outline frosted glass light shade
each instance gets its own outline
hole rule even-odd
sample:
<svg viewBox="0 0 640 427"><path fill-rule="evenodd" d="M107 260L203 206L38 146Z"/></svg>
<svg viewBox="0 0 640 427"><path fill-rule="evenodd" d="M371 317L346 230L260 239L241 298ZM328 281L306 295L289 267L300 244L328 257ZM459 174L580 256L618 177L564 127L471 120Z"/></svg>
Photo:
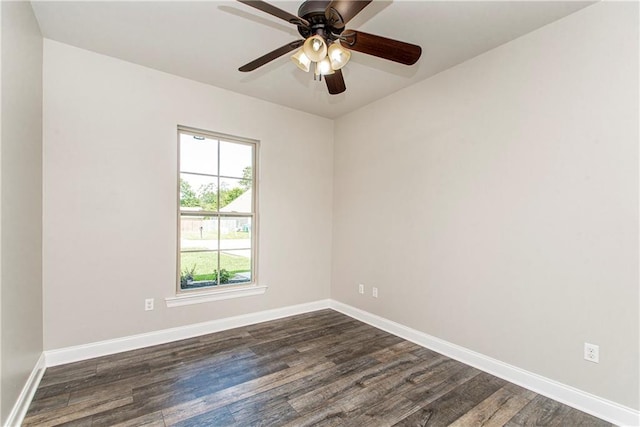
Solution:
<svg viewBox="0 0 640 427"><path fill-rule="evenodd" d="M350 58L351 52L343 48L338 42L335 42L329 46L328 51L328 56L330 60L332 69L336 70L340 69L346 65Z"/></svg>
<svg viewBox="0 0 640 427"><path fill-rule="evenodd" d="M327 56L327 46L323 38L317 35L315 35L308 38L304 43L302 48L305 54L310 60L314 62L318 62Z"/></svg>
<svg viewBox="0 0 640 427"><path fill-rule="evenodd" d="M316 67L315 74L318 75L327 75L334 74L335 71L331 68L331 63L328 57L326 57L320 61L316 63Z"/></svg>
<svg viewBox="0 0 640 427"><path fill-rule="evenodd" d="M302 48L295 53L295 54L290 57L292 61L297 67L306 72L308 72L310 69L311 60L306 56Z"/></svg>

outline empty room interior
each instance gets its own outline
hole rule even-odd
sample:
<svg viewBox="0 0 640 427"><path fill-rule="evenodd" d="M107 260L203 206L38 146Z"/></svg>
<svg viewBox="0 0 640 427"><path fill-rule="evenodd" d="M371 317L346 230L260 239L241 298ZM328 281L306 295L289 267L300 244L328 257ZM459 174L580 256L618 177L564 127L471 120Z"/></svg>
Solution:
<svg viewBox="0 0 640 427"><path fill-rule="evenodd" d="M636 1L146 1L4 1L0 1L0 425L307 426L401 426L640 425L639 97L640 7Z"/></svg>

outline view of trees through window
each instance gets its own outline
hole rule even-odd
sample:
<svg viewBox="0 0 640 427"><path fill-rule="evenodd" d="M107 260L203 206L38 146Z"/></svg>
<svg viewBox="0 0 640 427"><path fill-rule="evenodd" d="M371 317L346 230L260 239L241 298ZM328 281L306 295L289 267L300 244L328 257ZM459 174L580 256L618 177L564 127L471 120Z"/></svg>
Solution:
<svg viewBox="0 0 640 427"><path fill-rule="evenodd" d="M255 143L217 138L212 134L181 130L179 134L180 154L179 198L180 210L180 242L179 273L180 290L202 288L221 285L253 282L253 228L255 192L253 188L254 176Z"/></svg>
<svg viewBox="0 0 640 427"><path fill-rule="evenodd" d="M180 201L181 207L200 207L205 210L214 211L218 209L218 196L220 196L220 202L223 207L227 205L251 188L252 182L252 168L248 166L243 169L243 179L239 182L239 186L234 188L225 188L224 183L218 194L218 189L213 183L209 183L202 185L197 189L193 189L191 185L187 180L180 178Z"/></svg>

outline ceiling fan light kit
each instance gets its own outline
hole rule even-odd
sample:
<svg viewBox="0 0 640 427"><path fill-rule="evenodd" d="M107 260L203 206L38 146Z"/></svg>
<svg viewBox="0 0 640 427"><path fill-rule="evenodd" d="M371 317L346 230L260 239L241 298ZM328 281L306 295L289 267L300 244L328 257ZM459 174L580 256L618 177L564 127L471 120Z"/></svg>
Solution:
<svg viewBox="0 0 640 427"><path fill-rule="evenodd" d="M327 45L325 41L321 36L317 35L313 35L307 39L304 43L302 48L305 54L310 60L314 62L318 62L326 56L327 52Z"/></svg>
<svg viewBox="0 0 640 427"><path fill-rule="evenodd" d="M345 66L351 57L351 53L340 45L337 41L329 46L328 50L328 54L331 64L332 69L336 70L340 69Z"/></svg>
<svg viewBox="0 0 640 427"><path fill-rule="evenodd" d="M310 66L305 64L312 62L316 63L315 70L315 76L330 75L335 73L335 71L344 67L350 58L351 54L346 49L342 48L337 40L332 42L327 48L327 42L320 36L316 34L308 38L304 43L302 48L291 57L292 61L302 70L308 72Z"/></svg>
<svg viewBox="0 0 640 427"><path fill-rule="evenodd" d="M330 75L335 73L335 70L332 69L331 64L329 58L325 56L324 58L316 63L316 67L315 74L316 76L320 76L324 75L325 76Z"/></svg>
<svg viewBox="0 0 640 427"><path fill-rule="evenodd" d="M293 55L291 57L292 62L299 68L303 71L308 72L310 69L311 60L306 56L302 48L301 48Z"/></svg>
<svg viewBox="0 0 640 427"><path fill-rule="evenodd" d="M291 42L262 56L239 68L243 72L252 71L289 52L298 49L291 57L292 62L303 71L309 72L312 61L315 65L314 78L324 76L329 93L333 95L344 92L346 88L341 70L348 62L351 56L350 50L356 51L407 65L414 65L422 55L420 46L353 30L345 30L345 25L373 0L305 0L299 8L298 17L261 0L237 0L240 2L277 17L297 26L299 34L305 39Z"/></svg>

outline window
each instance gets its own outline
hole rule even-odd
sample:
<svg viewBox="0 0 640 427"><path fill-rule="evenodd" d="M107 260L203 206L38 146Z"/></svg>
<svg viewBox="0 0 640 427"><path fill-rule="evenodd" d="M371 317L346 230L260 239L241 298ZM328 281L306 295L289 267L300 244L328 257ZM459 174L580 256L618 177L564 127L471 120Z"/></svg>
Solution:
<svg viewBox="0 0 640 427"><path fill-rule="evenodd" d="M178 131L179 143L179 223L178 292L208 289L219 289L235 285L256 283L256 259L255 255L256 239L256 175L257 141L250 140L180 127Z"/></svg>

